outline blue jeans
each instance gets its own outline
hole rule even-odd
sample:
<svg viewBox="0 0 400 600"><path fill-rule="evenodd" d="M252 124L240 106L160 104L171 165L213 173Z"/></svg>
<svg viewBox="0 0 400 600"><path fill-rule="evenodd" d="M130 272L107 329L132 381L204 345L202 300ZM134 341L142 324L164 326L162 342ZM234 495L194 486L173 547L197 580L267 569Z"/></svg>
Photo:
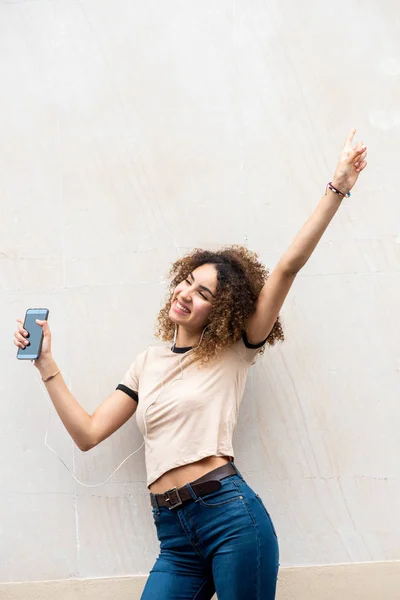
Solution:
<svg viewBox="0 0 400 600"><path fill-rule="evenodd" d="M210 600L216 591L219 600L273 600L275 596L279 561L278 541L272 521L261 499L247 484L239 472L222 480L222 489L202 497L196 497L191 486L187 484L193 499L172 510L165 507L153 508L153 516L160 545L160 553L147 581L141 600Z"/></svg>

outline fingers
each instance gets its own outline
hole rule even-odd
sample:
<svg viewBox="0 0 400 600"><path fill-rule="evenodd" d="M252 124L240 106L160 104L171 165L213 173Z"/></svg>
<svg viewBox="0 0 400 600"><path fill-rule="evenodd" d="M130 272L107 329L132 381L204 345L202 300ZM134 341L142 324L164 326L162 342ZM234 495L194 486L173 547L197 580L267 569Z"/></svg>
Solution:
<svg viewBox="0 0 400 600"><path fill-rule="evenodd" d="M352 147L354 137L356 132L356 128L353 128L348 135L345 142L345 147Z"/></svg>
<svg viewBox="0 0 400 600"><path fill-rule="evenodd" d="M356 146L354 150L354 152L357 156L358 155L362 153L365 152L367 147L366 146L363 142L359 142Z"/></svg>
<svg viewBox="0 0 400 600"><path fill-rule="evenodd" d="M357 147L355 152L354 163L354 167L356 168L357 172L360 172L366 165L367 150L365 145L361 144L360 147Z"/></svg>
<svg viewBox="0 0 400 600"><path fill-rule="evenodd" d="M30 345L30 343L27 338L29 335L27 331L22 328L19 328L14 334L14 344L20 348L24 348L29 345Z"/></svg>
<svg viewBox="0 0 400 600"><path fill-rule="evenodd" d="M356 132L356 128L353 128L350 132L346 139L345 143L344 154L345 158L350 162L353 162L359 159L358 162L362 162L361 158L358 156L366 151L366 145L362 142L358 142L354 148L352 148L355 134Z"/></svg>
<svg viewBox="0 0 400 600"><path fill-rule="evenodd" d="M29 333L24 329L23 325L24 321L18 317L17 321L18 325L18 329L14 334L14 343L17 347L21 348L25 348L25 347L30 345L29 339ZM47 321L37 320L36 321L37 324L42 327L44 336L50 336L50 330Z"/></svg>
<svg viewBox="0 0 400 600"><path fill-rule="evenodd" d="M45 337L50 336L50 329L47 321L45 320L36 320L36 323L40 326L42 327L43 333Z"/></svg>
<svg viewBox="0 0 400 600"><path fill-rule="evenodd" d="M23 328L23 325L24 321L23 320L18 318L17 321L18 324L19 322L18 331L18 332L26 337L29 337L29 333Z"/></svg>
<svg viewBox="0 0 400 600"><path fill-rule="evenodd" d="M363 161L356 170L358 171L356 172L360 172L363 171L366 167L368 163L366 162L368 161Z"/></svg>
<svg viewBox="0 0 400 600"><path fill-rule="evenodd" d="M14 345L15 345L20 348L24 349L26 347L30 345L30 342L27 340L21 337L22 338L18 338L17 335L14 340Z"/></svg>
<svg viewBox="0 0 400 600"><path fill-rule="evenodd" d="M37 319L36 322L38 325L42 327L42 329L49 324L47 322L46 320L41 320Z"/></svg>

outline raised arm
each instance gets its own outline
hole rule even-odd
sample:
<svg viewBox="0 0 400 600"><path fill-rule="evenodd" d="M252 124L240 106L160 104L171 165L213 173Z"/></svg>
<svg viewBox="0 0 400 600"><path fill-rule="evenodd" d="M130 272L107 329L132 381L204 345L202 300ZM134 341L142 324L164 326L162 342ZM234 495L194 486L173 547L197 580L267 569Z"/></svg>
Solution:
<svg viewBox="0 0 400 600"><path fill-rule="evenodd" d="M44 336L41 354L35 365L38 369L43 380L47 380L45 384L50 397L57 412L62 422L76 444L83 452L92 448L108 437L123 425L134 413L137 407L136 401L123 391L119 390L114 391L92 414L88 413L78 402L68 388L51 354L51 336L50 329L46 321L37 322L42 326ZM25 347L28 343L22 320L18 319L19 326L15 336L14 343L19 347Z"/></svg>
<svg viewBox="0 0 400 600"><path fill-rule="evenodd" d="M249 318L246 329L246 333L250 342L256 344L265 339L271 331L279 314L280 310L297 274L306 263L338 209L344 196L353 188L361 172L365 169L367 152L366 146L360 142L353 148L353 141L356 130L353 129L347 138L342 152L340 156L331 187L337 190L336 192L328 187L326 193L322 198L313 213L296 236L288 249L282 256L263 287L257 301L256 310Z"/></svg>

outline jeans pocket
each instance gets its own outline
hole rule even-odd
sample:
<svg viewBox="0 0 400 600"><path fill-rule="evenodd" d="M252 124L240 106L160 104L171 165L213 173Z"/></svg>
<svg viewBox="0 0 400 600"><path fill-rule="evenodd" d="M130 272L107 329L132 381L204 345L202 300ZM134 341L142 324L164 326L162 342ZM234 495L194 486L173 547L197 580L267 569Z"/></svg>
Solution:
<svg viewBox="0 0 400 600"><path fill-rule="evenodd" d="M270 515L263 501L259 495L257 494L254 495L262 507L266 514L268 518L273 532L276 538L278 537L276 531L274 524Z"/></svg>

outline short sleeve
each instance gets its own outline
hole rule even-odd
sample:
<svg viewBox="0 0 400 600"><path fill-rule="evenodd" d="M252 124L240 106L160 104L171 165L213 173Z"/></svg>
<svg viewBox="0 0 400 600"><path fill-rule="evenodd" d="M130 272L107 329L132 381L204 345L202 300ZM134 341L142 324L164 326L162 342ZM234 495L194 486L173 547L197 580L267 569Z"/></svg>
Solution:
<svg viewBox="0 0 400 600"><path fill-rule="evenodd" d="M121 381L115 389L122 391L128 395L137 402L139 401L139 383L141 366L143 361L142 360L144 353L143 353L137 357L137 358L131 365Z"/></svg>
<svg viewBox="0 0 400 600"><path fill-rule="evenodd" d="M247 336L245 332L243 332L241 339L234 344L234 348L237 354L244 360L251 365L255 363L258 354L260 350L265 344L267 341L268 337L263 341L257 344L251 344L248 340Z"/></svg>

